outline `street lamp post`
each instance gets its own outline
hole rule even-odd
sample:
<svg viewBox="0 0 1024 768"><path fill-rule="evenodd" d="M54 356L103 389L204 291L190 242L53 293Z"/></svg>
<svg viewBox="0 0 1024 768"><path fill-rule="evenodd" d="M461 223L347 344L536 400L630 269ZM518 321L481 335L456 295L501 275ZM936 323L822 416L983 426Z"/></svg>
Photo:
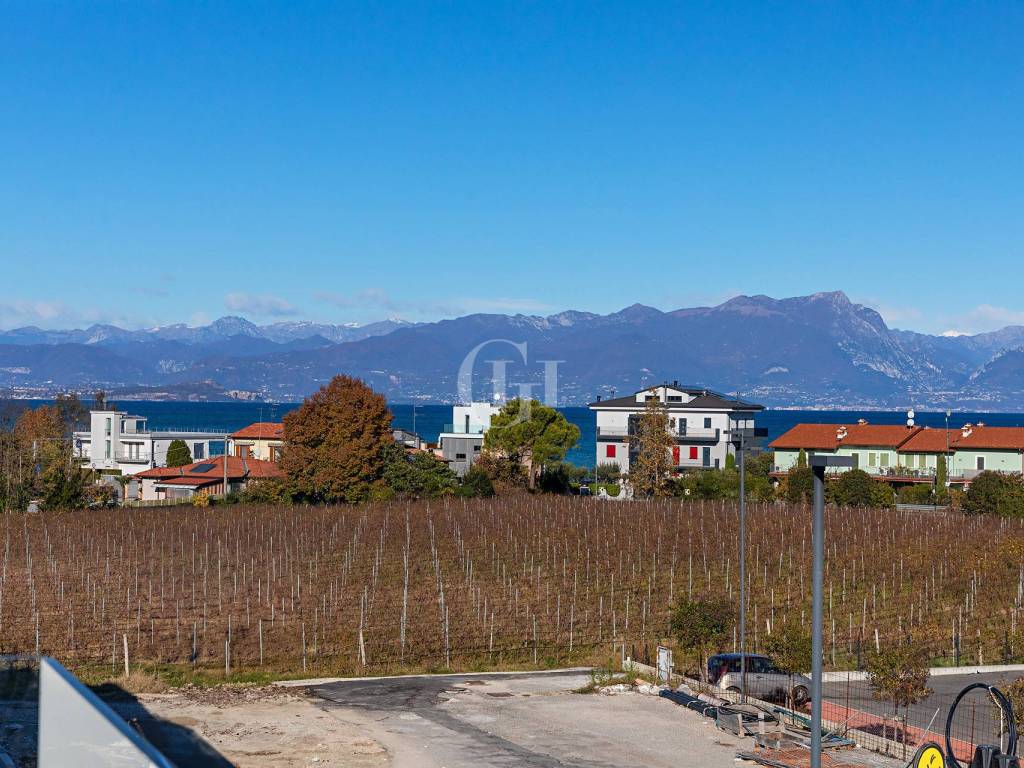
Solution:
<svg viewBox="0 0 1024 768"><path fill-rule="evenodd" d="M741 700L745 702L746 692L746 628L745 624L746 608L746 571L745 564L746 534L745 473L745 459L746 437L761 438L767 436L767 429L761 428L737 427L729 431L730 439L736 450L739 475L739 565L740 599L738 622L741 678Z"/></svg>
<svg viewBox="0 0 1024 768"><path fill-rule="evenodd" d="M944 460L946 464L946 486L951 488L951 478L952 476L950 464L949 437L949 422L952 412L949 408L945 412L945 431L946 449L944 457Z"/></svg>
<svg viewBox="0 0 1024 768"><path fill-rule="evenodd" d="M811 723L811 768L821 768L821 733L823 654L823 592L825 472L828 467L853 467L853 458L849 456L815 455L810 460L813 476L813 518L812 529L813 551L812 602L812 636Z"/></svg>

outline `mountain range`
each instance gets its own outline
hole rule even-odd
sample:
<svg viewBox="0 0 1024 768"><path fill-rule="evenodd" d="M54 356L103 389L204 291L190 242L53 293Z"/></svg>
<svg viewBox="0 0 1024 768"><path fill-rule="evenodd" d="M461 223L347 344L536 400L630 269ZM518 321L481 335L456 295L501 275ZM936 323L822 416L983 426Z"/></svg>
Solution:
<svg viewBox="0 0 1024 768"><path fill-rule="evenodd" d="M46 330L30 327L0 332L0 389L21 396L45 396L61 391L89 392L102 387L124 399L196 399L239 398L287 401L301 399L340 372L358 376L393 401L451 402L457 398L457 374L465 355L483 343L475 373L475 397L488 395L492 359L506 359L509 383L531 382L540 396L544 360L557 361L559 404L582 404L602 395L629 392L649 384L673 380L739 395L775 407L950 407L979 410L1024 410L1024 326L1014 326L971 336L936 336L889 328L876 310L852 302L841 291L782 299L742 295L717 306L664 311L637 304L607 315L570 311L548 316L478 314L417 325L393 319L361 326L295 322L258 326L240 317L224 317L205 327L174 325L137 331L99 324L83 330Z"/></svg>

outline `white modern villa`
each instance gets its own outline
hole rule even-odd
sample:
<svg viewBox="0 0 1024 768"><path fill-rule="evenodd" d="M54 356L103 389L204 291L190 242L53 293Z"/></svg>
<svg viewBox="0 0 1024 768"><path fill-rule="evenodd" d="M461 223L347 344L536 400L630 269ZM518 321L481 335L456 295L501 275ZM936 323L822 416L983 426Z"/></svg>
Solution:
<svg viewBox="0 0 1024 768"><path fill-rule="evenodd" d="M187 445L194 462L209 458L211 443L224 443L226 435L214 432L192 431L155 431L149 429L146 417L134 415L119 410L93 410L90 415L90 431L74 432L74 455L82 459L83 465L95 470L119 471L125 475L133 475L144 470L165 465L167 451L173 440L183 440Z"/></svg>
<svg viewBox="0 0 1024 768"><path fill-rule="evenodd" d="M453 423L446 424L438 439L438 450L441 456L460 477L464 476L480 454L484 439L484 433L489 429L492 417L500 411L500 406L488 402L473 402L463 405L454 405L453 410Z"/></svg>
<svg viewBox="0 0 1024 768"><path fill-rule="evenodd" d="M678 470L702 468L717 468L725 466L727 455L736 454L732 438L741 430L754 430L754 415L763 409L762 405L747 402L705 389L685 386L674 382L645 388L628 396L589 403L589 408L596 413L596 464L616 464L622 473L629 473L632 456L637 449L635 437L637 421L642 415L648 401L655 400L663 405L669 417L669 430L675 439L672 448L672 464Z"/></svg>

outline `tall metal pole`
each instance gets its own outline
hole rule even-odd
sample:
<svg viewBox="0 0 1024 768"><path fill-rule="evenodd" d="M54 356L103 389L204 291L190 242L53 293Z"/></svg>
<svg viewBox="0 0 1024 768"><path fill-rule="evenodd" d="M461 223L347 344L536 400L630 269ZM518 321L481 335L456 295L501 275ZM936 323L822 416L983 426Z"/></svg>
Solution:
<svg viewBox="0 0 1024 768"><path fill-rule="evenodd" d="M813 466L813 527L812 534L813 564L812 587L812 668L811 691L811 768L821 768L821 727L822 705L823 639L823 572L824 550L824 486L825 466Z"/></svg>
<svg viewBox="0 0 1024 768"><path fill-rule="evenodd" d="M740 430L738 447L739 459L738 463L739 469L739 572L740 590L739 623L741 673L741 700L745 702L747 693L746 678L747 673L746 654L746 637L745 633L746 599L745 555L746 539L745 498L745 488L744 435Z"/></svg>

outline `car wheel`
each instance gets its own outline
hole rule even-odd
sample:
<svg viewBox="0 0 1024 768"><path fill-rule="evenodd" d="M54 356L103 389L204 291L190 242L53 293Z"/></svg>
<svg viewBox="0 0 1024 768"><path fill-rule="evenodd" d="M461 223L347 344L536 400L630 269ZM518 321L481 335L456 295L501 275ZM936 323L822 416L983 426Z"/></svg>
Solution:
<svg viewBox="0 0 1024 768"><path fill-rule="evenodd" d="M797 686L793 688L792 697L795 705L798 706L802 705L809 700L809 693L807 688L803 686Z"/></svg>

